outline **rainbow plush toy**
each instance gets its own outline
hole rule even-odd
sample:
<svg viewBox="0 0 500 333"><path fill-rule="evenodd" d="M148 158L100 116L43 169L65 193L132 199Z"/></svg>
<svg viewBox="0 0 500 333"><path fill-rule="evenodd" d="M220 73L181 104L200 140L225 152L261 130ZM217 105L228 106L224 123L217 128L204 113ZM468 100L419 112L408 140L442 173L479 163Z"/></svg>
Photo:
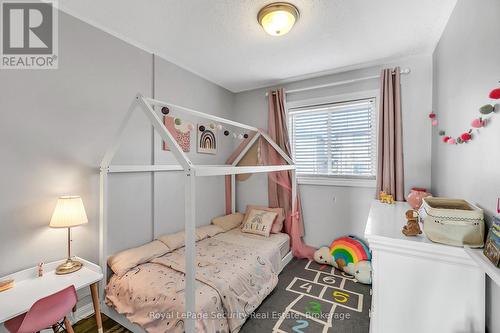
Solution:
<svg viewBox="0 0 500 333"><path fill-rule="evenodd" d="M371 261L371 255L368 248L361 240L354 236L348 236L339 238L333 241L330 247L330 253L332 256L337 268L342 269L350 264L355 264L360 261Z"/></svg>
<svg viewBox="0 0 500 333"><path fill-rule="evenodd" d="M314 255L315 261L321 264L329 264L355 277L359 282L369 284L371 283L371 254L368 248L362 240L354 236L348 236L339 238L333 241L330 247L323 247L317 250Z"/></svg>

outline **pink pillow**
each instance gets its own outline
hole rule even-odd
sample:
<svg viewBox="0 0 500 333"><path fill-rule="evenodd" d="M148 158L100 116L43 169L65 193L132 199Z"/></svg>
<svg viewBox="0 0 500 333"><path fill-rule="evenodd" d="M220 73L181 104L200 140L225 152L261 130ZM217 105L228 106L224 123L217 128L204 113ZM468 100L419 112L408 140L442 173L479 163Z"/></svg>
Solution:
<svg viewBox="0 0 500 333"><path fill-rule="evenodd" d="M276 219L274 221L271 228L271 233L279 233L282 231L284 222L285 220L285 216L284 209L282 208L272 208L259 206L247 205L245 215L243 220L242 225L243 226L247 220L250 212L253 209L259 210L263 210L277 213Z"/></svg>

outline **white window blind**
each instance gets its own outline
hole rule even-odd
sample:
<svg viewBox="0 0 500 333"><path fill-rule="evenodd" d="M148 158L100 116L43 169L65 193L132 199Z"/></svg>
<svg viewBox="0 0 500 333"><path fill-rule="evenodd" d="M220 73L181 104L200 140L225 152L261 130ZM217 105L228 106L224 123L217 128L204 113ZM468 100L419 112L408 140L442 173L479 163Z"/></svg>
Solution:
<svg viewBox="0 0 500 333"><path fill-rule="evenodd" d="M375 98L319 105L289 109L289 124L293 156L296 164L298 176L352 178L375 179L376 170L376 117Z"/></svg>

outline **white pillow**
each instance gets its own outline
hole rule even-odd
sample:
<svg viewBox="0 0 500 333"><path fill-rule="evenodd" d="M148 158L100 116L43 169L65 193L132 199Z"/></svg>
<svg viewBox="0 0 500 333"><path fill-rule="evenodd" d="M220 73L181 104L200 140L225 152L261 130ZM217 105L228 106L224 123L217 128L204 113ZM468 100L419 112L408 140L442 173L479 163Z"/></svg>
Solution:
<svg viewBox="0 0 500 333"><path fill-rule="evenodd" d="M223 232L225 231L219 226L215 225L204 225L206 226L197 227L196 229L196 233L198 240L202 240L211 237Z"/></svg>
<svg viewBox="0 0 500 333"><path fill-rule="evenodd" d="M263 210L255 209L251 209L244 224L243 225L242 232L260 235L268 237L271 231L272 225L278 214L274 212Z"/></svg>
<svg viewBox="0 0 500 333"><path fill-rule="evenodd" d="M212 224L216 225L220 227L225 231L228 231L237 227L240 225L244 217L245 216L241 213L238 212L236 213L222 216L212 219Z"/></svg>
<svg viewBox="0 0 500 333"><path fill-rule="evenodd" d="M184 246L185 246L185 233L184 231L180 231L180 232L169 234L162 235L157 238L172 250L170 251L173 251ZM200 239L198 237L196 234L196 241Z"/></svg>
<svg viewBox="0 0 500 333"><path fill-rule="evenodd" d="M151 242L138 247L132 248L116 253L108 258L108 264L112 271L119 276L123 276L128 271L138 265L149 261L154 258L158 257L171 251L164 243L157 240Z"/></svg>

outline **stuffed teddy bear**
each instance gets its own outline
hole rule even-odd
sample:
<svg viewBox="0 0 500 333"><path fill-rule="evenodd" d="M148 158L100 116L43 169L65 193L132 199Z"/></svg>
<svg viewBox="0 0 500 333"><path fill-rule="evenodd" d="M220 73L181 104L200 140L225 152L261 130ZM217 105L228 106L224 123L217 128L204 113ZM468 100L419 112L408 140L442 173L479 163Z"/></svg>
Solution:
<svg viewBox="0 0 500 333"><path fill-rule="evenodd" d="M367 246L358 238L354 236L348 236L336 239L331 245L330 248L326 247L319 248L314 254L314 260L318 263L331 265L355 277L355 279L364 284L371 284L371 255Z"/></svg>
<svg viewBox="0 0 500 333"><path fill-rule="evenodd" d="M403 227L402 232L405 236L415 236L421 234L422 234L418 221L418 213L414 210L409 210L406 212L407 224Z"/></svg>

